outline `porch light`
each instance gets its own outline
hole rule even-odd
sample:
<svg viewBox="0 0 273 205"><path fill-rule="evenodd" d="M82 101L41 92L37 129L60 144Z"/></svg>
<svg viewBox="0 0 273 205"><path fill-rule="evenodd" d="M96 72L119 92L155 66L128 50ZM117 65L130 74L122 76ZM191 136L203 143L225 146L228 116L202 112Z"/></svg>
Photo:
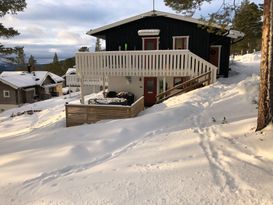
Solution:
<svg viewBox="0 0 273 205"><path fill-rule="evenodd" d="M139 36L158 36L160 32L160 30L158 29L142 29L144 30L139 30L138 33Z"/></svg>

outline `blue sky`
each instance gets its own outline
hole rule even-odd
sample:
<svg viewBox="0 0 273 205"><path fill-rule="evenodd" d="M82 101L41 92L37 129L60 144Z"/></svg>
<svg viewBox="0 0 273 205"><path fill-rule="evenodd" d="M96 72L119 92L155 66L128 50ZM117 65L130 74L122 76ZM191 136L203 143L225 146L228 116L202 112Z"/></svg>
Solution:
<svg viewBox="0 0 273 205"><path fill-rule="evenodd" d="M1 42L6 45L17 46L24 46L28 57L31 53L40 63L49 62L52 60L55 51L61 59L73 56L77 49L83 46L89 46L90 50L94 49L95 42L95 38L89 36L85 34L88 30L102 26L109 23L152 10L152 0L103 0L26 0L28 5L24 12L14 15L8 15L1 19L4 25L8 27L12 26L19 30L21 35L17 37L9 39L1 39ZM210 4L204 4L201 11L197 11L196 16L205 15L218 9L223 0L215 0ZM174 13L171 9L165 6L163 0L155 0L156 10L159 10ZM261 3L263 0L256 0L255 3Z"/></svg>

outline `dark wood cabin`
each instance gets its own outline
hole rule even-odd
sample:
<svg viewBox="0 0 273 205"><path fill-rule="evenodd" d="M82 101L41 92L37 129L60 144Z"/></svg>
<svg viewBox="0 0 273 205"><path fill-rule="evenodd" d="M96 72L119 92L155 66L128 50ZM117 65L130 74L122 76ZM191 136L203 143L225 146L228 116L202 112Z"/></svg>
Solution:
<svg viewBox="0 0 273 205"><path fill-rule="evenodd" d="M120 21L94 30L90 30L87 34L106 40L106 51L131 50L147 50L147 46L151 49L158 50L187 49L205 60L210 62L219 68L218 75L228 77L229 69L229 64L230 48L231 44L243 36L238 36L230 35L230 30L224 30L220 32L220 27L216 25L212 25L215 31L216 32L208 32L206 28L204 28L204 22L191 18L169 13L156 11L152 11ZM139 31L145 30L158 30L160 34L152 36L150 32L147 36L143 35L139 35Z"/></svg>

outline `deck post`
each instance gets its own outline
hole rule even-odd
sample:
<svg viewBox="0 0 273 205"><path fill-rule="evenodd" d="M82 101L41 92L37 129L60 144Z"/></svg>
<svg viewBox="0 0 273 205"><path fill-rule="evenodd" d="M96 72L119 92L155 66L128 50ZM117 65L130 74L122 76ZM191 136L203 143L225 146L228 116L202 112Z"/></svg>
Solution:
<svg viewBox="0 0 273 205"><path fill-rule="evenodd" d="M103 95L105 95L105 74L103 72Z"/></svg>
<svg viewBox="0 0 273 205"><path fill-rule="evenodd" d="M163 82L163 92L167 91L166 90L166 77L164 75Z"/></svg>
<svg viewBox="0 0 273 205"><path fill-rule="evenodd" d="M82 74L80 76L81 92L81 104L84 104L84 78Z"/></svg>

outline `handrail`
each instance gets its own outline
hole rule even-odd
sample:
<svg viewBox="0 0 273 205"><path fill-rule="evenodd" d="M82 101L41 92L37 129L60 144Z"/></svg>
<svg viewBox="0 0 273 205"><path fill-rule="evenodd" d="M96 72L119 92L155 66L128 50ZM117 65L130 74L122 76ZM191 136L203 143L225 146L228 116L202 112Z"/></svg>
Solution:
<svg viewBox="0 0 273 205"><path fill-rule="evenodd" d="M181 93L189 91L196 86L202 85L202 84L206 82L209 84L211 79L210 80L211 71L210 71L203 74L189 80L179 84L169 89L168 90L161 93L156 96L157 102L158 103L163 101L169 98L170 97L174 96ZM183 88L176 92L171 94L171 90L172 91L179 88ZM199 82L195 82L198 80L204 77L209 77ZM164 97L160 99L157 99L161 97Z"/></svg>

